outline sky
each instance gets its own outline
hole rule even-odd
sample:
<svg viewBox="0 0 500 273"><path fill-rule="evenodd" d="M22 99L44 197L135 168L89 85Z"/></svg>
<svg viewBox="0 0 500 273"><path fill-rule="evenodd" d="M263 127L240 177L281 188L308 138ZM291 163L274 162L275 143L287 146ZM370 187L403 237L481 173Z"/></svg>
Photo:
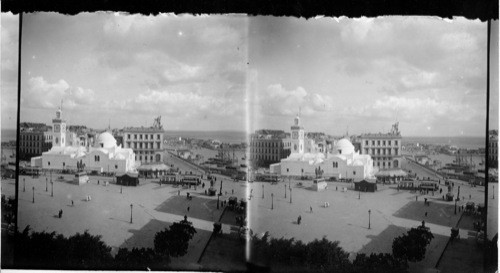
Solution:
<svg viewBox="0 0 500 273"><path fill-rule="evenodd" d="M334 135L387 132L397 121L403 136L483 136L485 131L487 23L461 18L447 20L431 17L383 17L367 19L330 18L306 19L279 17L250 17L242 15L214 16L144 16L113 13L83 13L76 16L68 16L51 13L26 14L23 19L21 120L48 123L61 103L68 123L97 128L152 125L154 117L161 115L166 130L211 130L251 131L262 128L288 130L294 118L300 111L301 121L306 131L319 131ZM18 15L2 14L1 120L3 128L15 128L16 115ZM490 127L498 129L498 76L492 87ZM498 49L495 63L498 72Z"/></svg>

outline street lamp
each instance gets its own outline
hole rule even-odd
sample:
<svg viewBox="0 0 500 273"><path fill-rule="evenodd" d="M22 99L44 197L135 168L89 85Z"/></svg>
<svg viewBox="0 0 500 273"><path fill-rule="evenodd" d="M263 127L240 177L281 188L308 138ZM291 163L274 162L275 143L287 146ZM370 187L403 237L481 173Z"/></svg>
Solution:
<svg viewBox="0 0 500 273"><path fill-rule="evenodd" d="M53 184L54 184L52 180L51 182L51 197L53 197Z"/></svg>
<svg viewBox="0 0 500 273"><path fill-rule="evenodd" d="M371 229L371 210L368 211L369 215L369 224L368 229Z"/></svg>
<svg viewBox="0 0 500 273"><path fill-rule="evenodd" d="M217 209L219 209L219 199L220 195L217 195L217 199L218 197L217 202Z"/></svg>
<svg viewBox="0 0 500 273"><path fill-rule="evenodd" d="M23 192L25 192L25 178L23 178Z"/></svg>
<svg viewBox="0 0 500 273"><path fill-rule="evenodd" d="M221 182L220 187L220 195L222 195L222 187L223 179L220 179L220 184Z"/></svg>
<svg viewBox="0 0 500 273"><path fill-rule="evenodd" d="M457 212L457 199L455 199L455 206L454 213L456 216Z"/></svg>
<svg viewBox="0 0 500 273"><path fill-rule="evenodd" d="M272 201L272 205L271 210L273 210L273 198L274 194L272 193L271 192Z"/></svg>
<svg viewBox="0 0 500 273"><path fill-rule="evenodd" d="M130 223L134 222L132 220L132 214L133 204L130 204L131 211L130 222Z"/></svg>
<svg viewBox="0 0 500 273"><path fill-rule="evenodd" d="M494 184L493 186L493 192L492 190L493 194L493 199L495 199L495 194L494 196L495 190Z"/></svg>
<svg viewBox="0 0 500 273"><path fill-rule="evenodd" d="M34 197L35 197L34 193L35 187L34 186L32 187L33 191L33 197L32 202L35 203L35 201Z"/></svg>
<svg viewBox="0 0 500 273"><path fill-rule="evenodd" d="M284 184L285 194L285 199L287 196L286 195L287 189L285 188L287 188L286 185L287 184Z"/></svg>
<svg viewBox="0 0 500 273"><path fill-rule="evenodd" d="M290 192L290 203L292 203L292 188L291 187L289 188Z"/></svg>
<svg viewBox="0 0 500 273"><path fill-rule="evenodd" d="M46 192L48 192L48 179L46 176Z"/></svg>
<svg viewBox="0 0 500 273"><path fill-rule="evenodd" d="M360 194L361 190L358 190L358 199L360 199Z"/></svg>
<svg viewBox="0 0 500 273"><path fill-rule="evenodd" d="M123 186L121 185L120 192L122 195L122 192Z"/></svg>
<svg viewBox="0 0 500 273"><path fill-rule="evenodd" d="M262 199L264 199L264 183L262 186Z"/></svg>

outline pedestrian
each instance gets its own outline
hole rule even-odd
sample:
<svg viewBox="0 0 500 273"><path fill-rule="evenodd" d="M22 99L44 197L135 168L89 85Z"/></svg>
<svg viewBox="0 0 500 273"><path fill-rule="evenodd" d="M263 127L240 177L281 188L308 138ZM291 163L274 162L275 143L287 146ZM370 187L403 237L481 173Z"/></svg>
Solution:
<svg viewBox="0 0 500 273"><path fill-rule="evenodd" d="M471 199L471 195L469 195L469 199Z"/></svg>
<svg viewBox="0 0 500 273"><path fill-rule="evenodd" d="M425 212L425 217L427 217L428 213L429 212Z"/></svg>
<svg viewBox="0 0 500 273"><path fill-rule="evenodd" d="M180 190L178 190L178 196L180 196Z"/></svg>
<svg viewBox="0 0 500 273"><path fill-rule="evenodd" d="M232 189L232 194L234 194L234 189Z"/></svg>
<svg viewBox="0 0 500 273"><path fill-rule="evenodd" d="M98 181L98 186L100 183L98 179Z"/></svg>
<svg viewBox="0 0 500 273"><path fill-rule="evenodd" d="M301 221L301 217L300 214L297 221L300 226Z"/></svg>
<svg viewBox="0 0 500 273"><path fill-rule="evenodd" d="M207 190L205 188L205 195L207 195Z"/></svg>
<svg viewBox="0 0 500 273"><path fill-rule="evenodd" d="M187 209L188 213L190 211L190 207L188 205Z"/></svg>
<svg viewBox="0 0 500 273"><path fill-rule="evenodd" d="M74 202L75 201L71 200L71 205L74 206Z"/></svg>
<svg viewBox="0 0 500 273"><path fill-rule="evenodd" d="M312 206L310 206L310 213L314 212L313 211Z"/></svg>
<svg viewBox="0 0 500 273"><path fill-rule="evenodd" d="M336 192L338 190L338 186L336 186Z"/></svg>
<svg viewBox="0 0 500 273"><path fill-rule="evenodd" d="M202 186L203 189L205 187L205 183L203 183Z"/></svg>
<svg viewBox="0 0 500 273"><path fill-rule="evenodd" d="M426 206L427 202L427 198L424 198L424 203Z"/></svg>

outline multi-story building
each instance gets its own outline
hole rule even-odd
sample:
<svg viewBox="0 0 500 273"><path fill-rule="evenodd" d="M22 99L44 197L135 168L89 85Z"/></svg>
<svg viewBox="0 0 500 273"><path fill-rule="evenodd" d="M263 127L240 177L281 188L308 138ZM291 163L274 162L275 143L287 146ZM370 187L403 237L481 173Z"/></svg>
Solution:
<svg viewBox="0 0 500 273"><path fill-rule="evenodd" d="M402 137L398 129L398 122L392 126L391 132L384 134L380 133L376 134L362 134L359 138L361 144L360 151L361 154L368 154L372 157L374 166L380 169L401 168L401 143Z"/></svg>
<svg viewBox="0 0 500 273"><path fill-rule="evenodd" d="M29 128L31 129L25 129L21 130L20 135L20 159L24 160L28 160L32 157L36 156L40 156L44 152L49 150L52 146L52 133L48 131L45 131L41 129L35 129Z"/></svg>
<svg viewBox="0 0 500 273"><path fill-rule="evenodd" d="M268 167L270 164L280 162L280 160L287 157L290 153L290 142L284 141L286 137L286 133L282 131L270 130L259 130L251 135L250 150L250 159L252 163L256 166L263 167Z"/></svg>
<svg viewBox="0 0 500 273"><path fill-rule="evenodd" d="M136 158L135 160L144 163L163 162L164 156L164 131L159 119L158 117L152 127L128 127L123 129L121 133L123 138L123 144L124 148L130 148L134 151Z"/></svg>
<svg viewBox="0 0 500 273"><path fill-rule="evenodd" d="M490 168L498 168L498 136L494 135L490 135L489 138L489 142L488 147L489 153L488 157L489 163Z"/></svg>

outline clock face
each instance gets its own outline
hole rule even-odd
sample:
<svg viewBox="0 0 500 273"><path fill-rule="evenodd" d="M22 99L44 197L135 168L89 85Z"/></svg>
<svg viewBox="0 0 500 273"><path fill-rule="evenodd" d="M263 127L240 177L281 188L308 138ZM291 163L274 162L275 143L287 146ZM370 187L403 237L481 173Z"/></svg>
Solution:
<svg viewBox="0 0 500 273"><path fill-rule="evenodd" d="M297 132L293 132L292 134L292 138L295 139L299 138L298 137L298 136Z"/></svg>
<svg viewBox="0 0 500 273"><path fill-rule="evenodd" d="M54 125L54 132L59 132L60 130L60 125Z"/></svg>
<svg viewBox="0 0 500 273"><path fill-rule="evenodd" d="M61 132L65 132L66 130L66 124L61 124Z"/></svg>
<svg viewBox="0 0 500 273"><path fill-rule="evenodd" d="M300 131L300 137L303 138L304 136L304 132L302 131Z"/></svg>

